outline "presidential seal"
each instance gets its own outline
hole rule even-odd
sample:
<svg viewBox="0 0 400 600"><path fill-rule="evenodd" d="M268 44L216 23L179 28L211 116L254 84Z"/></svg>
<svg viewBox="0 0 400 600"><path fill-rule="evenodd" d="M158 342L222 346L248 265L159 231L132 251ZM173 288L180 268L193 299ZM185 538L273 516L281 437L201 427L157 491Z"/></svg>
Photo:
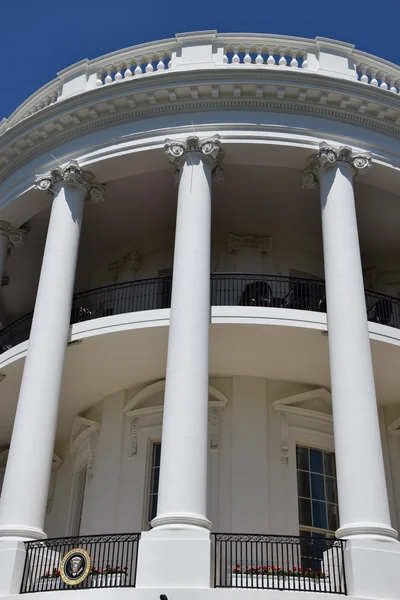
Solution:
<svg viewBox="0 0 400 600"><path fill-rule="evenodd" d="M60 575L63 581L68 585L72 586L80 584L85 580L89 573L91 565L91 561L89 553L85 550L80 548L74 548L65 554L61 562L60 571Z"/></svg>

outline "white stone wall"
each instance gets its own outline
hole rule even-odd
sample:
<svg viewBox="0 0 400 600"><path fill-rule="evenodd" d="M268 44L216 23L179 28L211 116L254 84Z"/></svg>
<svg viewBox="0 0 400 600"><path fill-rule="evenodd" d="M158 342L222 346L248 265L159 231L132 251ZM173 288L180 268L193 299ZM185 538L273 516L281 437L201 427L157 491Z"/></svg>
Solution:
<svg viewBox="0 0 400 600"><path fill-rule="evenodd" d="M313 387L252 377L211 378L209 383L229 400L220 415L218 451L209 453L209 487L208 516L213 524L213 531L298 534L297 493L295 454L296 442L334 451L332 425L327 419L308 418L307 411L288 420L288 459L286 464L281 451L281 418L273 405L275 401L311 391ZM161 439L161 414L140 417L137 439L138 444L136 457L132 459L131 419L124 414L123 409L129 399L140 390L117 392L103 399L91 414L102 422L95 443L95 456L92 480L87 482L81 529L82 533L136 532L142 530L145 524L149 484L148 475L151 442ZM388 432L389 425L400 415L398 407L380 408L380 421L393 528L400 522L400 438ZM74 460L66 450L63 464L58 471L52 509L46 520L46 532L49 537L69 535L74 488ZM330 414L329 404L316 399L304 404L315 413ZM157 406L162 400L162 394L146 400L149 406Z"/></svg>

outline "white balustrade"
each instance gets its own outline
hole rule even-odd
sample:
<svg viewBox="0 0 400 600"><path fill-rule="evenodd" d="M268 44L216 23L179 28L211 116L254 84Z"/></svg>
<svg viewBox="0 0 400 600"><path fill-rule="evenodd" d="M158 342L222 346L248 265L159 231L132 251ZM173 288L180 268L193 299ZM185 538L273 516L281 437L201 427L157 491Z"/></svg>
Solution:
<svg viewBox="0 0 400 600"><path fill-rule="evenodd" d="M362 83L387 91L398 94L400 93L400 67L382 59L377 58L369 54L354 50L351 55L355 63L358 76L358 80Z"/></svg>
<svg viewBox="0 0 400 600"><path fill-rule="evenodd" d="M212 67L229 67L236 68L285 70L299 72L310 71L345 79L353 78L361 83L386 92L400 94L400 67L387 61L357 50L350 45L321 38L310 39L281 36L250 34L219 34L215 32L205 32L210 34L208 39L204 32L189 34L178 34L175 38L140 45L114 52L90 61L86 59L60 72L56 78L30 97L8 118L0 122L0 135L20 121L70 96L80 94L92 89L117 84L143 76L155 76L160 73L175 69L181 70L191 61L183 58L186 46L192 49L198 43L200 54L205 43L214 46ZM349 68L344 72L335 58L339 55L348 59ZM321 62L329 63L331 58L334 68L329 67L327 72ZM193 56L191 51L187 56Z"/></svg>
<svg viewBox="0 0 400 600"><path fill-rule="evenodd" d="M270 46L248 45L244 42L236 45L227 44L224 49L224 64L241 65L249 66L252 65L271 67L300 68L307 68L307 53L306 49L284 46Z"/></svg>

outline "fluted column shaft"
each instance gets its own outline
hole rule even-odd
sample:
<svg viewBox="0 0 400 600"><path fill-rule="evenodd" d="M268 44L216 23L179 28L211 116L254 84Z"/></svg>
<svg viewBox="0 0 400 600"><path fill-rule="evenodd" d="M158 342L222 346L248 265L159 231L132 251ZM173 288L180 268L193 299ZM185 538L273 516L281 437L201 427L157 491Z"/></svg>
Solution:
<svg viewBox="0 0 400 600"><path fill-rule="evenodd" d="M166 145L167 156L179 167L179 186L176 227L171 307L162 438L162 445L157 517L151 522L154 527L176 528L211 527L206 515L207 495L208 428L208 382L210 303L210 244L211 222L211 181L216 159L221 153L218 140L207 140L203 142L194 137L187 139L184 143L172 142Z"/></svg>
<svg viewBox="0 0 400 600"><path fill-rule="evenodd" d="M75 160L64 169L55 169L50 175L38 178L36 186L43 191L49 190L54 194L28 349L22 380L0 503L0 535L26 539L47 537L43 531L56 431L65 352L68 339L72 299L84 201L87 195L96 201L102 198L104 190L101 185L95 183L93 175L80 169Z"/></svg>
<svg viewBox="0 0 400 600"><path fill-rule="evenodd" d="M336 150L322 144L317 155L310 157L309 166L303 173L303 185L313 188L319 181L322 215L322 225L327 306L328 332L335 448L339 502L340 527L336 535L346 538L358 536L369 537L396 537L396 533L391 527L376 398L365 299L352 178L369 167L371 160L368 155L354 154L350 148L343 147Z"/></svg>

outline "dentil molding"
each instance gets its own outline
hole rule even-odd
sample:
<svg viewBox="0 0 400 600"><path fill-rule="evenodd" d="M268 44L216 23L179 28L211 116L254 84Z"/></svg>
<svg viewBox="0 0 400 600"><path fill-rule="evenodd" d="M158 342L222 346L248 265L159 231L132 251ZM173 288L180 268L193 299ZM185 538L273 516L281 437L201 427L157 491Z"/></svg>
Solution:
<svg viewBox="0 0 400 600"><path fill-rule="evenodd" d="M301 182L303 188L313 189L317 187L319 182L319 175L322 170L339 163L344 163L350 166L354 176L365 173L372 163L372 159L370 153L357 153L347 146L342 146L335 148L329 145L325 142L322 142L317 153L310 155L307 161L307 167L301 173Z"/></svg>
<svg viewBox="0 0 400 600"><path fill-rule="evenodd" d="M52 170L49 174L38 176L35 182L35 186L38 190L55 194L55 186L60 183L67 183L72 185L81 186L86 190L86 199L93 203L97 203L104 200L105 190L105 186L99 183L95 180L95 176L92 172L81 169L77 160L72 160L64 167L58 167Z"/></svg>

